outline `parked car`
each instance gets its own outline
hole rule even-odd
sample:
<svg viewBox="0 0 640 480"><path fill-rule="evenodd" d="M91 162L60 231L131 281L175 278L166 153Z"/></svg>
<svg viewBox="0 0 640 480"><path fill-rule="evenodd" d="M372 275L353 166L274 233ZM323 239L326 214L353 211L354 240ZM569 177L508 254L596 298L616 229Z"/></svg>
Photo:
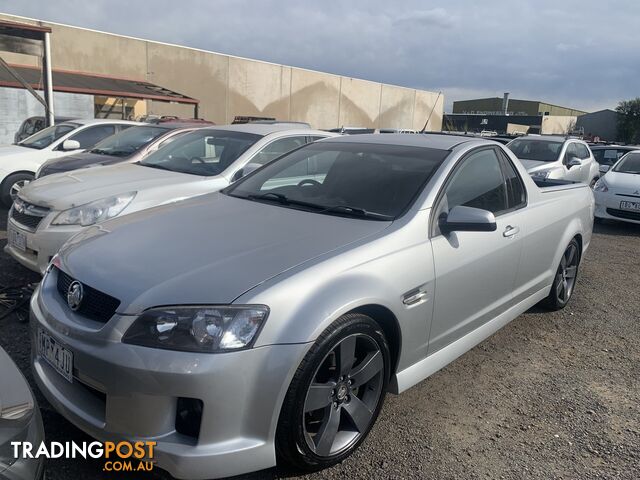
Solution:
<svg viewBox="0 0 640 480"><path fill-rule="evenodd" d="M596 161L598 162L600 175L602 175L608 171L619 159L627 153L636 150L640 150L640 147L636 146L605 145L604 145L588 145Z"/></svg>
<svg viewBox="0 0 640 480"><path fill-rule="evenodd" d="M140 124L135 122L115 120L75 120L54 125L47 128L14 145L0 145L0 202L9 207L21 189L34 178L37 170L47 159L65 156L78 151L90 148L103 139L131 126Z"/></svg>
<svg viewBox="0 0 640 480"><path fill-rule="evenodd" d="M97 439L142 438L156 441L156 464L178 478L222 477L272 467L278 458L302 468L318 469L345 459L362 443L376 421L387 391L399 393L418 383L539 302L552 309L562 309L572 298L581 259L590 244L593 218L593 194L586 184L539 181L540 189L506 147L485 140L452 136L391 134L335 137L306 145L261 168L221 192L117 218L89 230L67 243L54 259L31 303L34 377L47 399L62 415ZM36 346L51 338L73 362L67 371Z"/></svg>
<svg viewBox="0 0 640 480"><path fill-rule="evenodd" d="M599 167L586 143L581 140L557 136L523 136L512 141L507 146L520 160L531 176L537 179L556 179L582 182L593 186L599 175Z"/></svg>
<svg viewBox="0 0 640 480"><path fill-rule="evenodd" d="M312 141L333 135L326 132L275 125L244 124L240 125L200 128L182 135L138 162L85 169L40 178L22 189L9 212L7 231L8 240L5 251L24 266L40 273L44 271L52 257L69 238L89 226L110 218L216 191L288 151Z"/></svg>
<svg viewBox="0 0 640 480"><path fill-rule="evenodd" d="M120 163L134 163L140 160L150 153L167 144L181 134L192 131L197 128L203 128L202 124L170 123L163 123L156 125L142 125L129 128L119 133L106 138L87 151L49 160L44 163L36 173L36 179L52 174L90 167L112 165Z"/></svg>
<svg viewBox="0 0 640 480"><path fill-rule="evenodd" d="M43 457L37 458L22 458L22 454L15 457L12 442L31 442L35 451L44 439L44 432L42 420L37 403L24 376L6 352L0 346L0 478L8 480L37 480L43 478L44 464Z"/></svg>
<svg viewBox="0 0 640 480"><path fill-rule="evenodd" d="M640 224L640 148L625 155L599 179L594 188L594 192L596 204L595 217L599 219L607 219Z"/></svg>
<svg viewBox="0 0 640 480"><path fill-rule="evenodd" d="M17 131L14 135L14 142L18 143L41 130L45 128L46 120L44 116L33 116L24 120ZM70 117L55 117L54 122L55 124L73 120Z"/></svg>

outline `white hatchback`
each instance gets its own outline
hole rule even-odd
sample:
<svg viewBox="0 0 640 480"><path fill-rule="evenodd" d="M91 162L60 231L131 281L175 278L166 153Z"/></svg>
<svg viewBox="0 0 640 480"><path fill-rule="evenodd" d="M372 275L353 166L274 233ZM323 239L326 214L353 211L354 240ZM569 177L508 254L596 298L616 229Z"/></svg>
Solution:
<svg viewBox="0 0 640 480"><path fill-rule="evenodd" d="M0 201L6 205L10 206L20 190L35 177L35 173L42 164L49 159L61 157L90 148L102 140L131 126L142 125L138 122L119 120L82 119L62 122L42 130L14 145L0 145Z"/></svg>
<svg viewBox="0 0 640 480"><path fill-rule="evenodd" d="M626 154L612 167L608 171L604 176L599 179L594 188L594 194L596 202L595 219L606 219L640 224L640 149Z"/></svg>

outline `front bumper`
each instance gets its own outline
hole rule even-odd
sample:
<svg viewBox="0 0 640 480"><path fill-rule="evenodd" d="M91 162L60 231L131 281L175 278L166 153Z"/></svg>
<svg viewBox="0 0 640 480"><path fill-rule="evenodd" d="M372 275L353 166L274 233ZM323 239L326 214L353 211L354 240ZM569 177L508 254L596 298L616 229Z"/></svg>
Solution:
<svg viewBox="0 0 640 480"><path fill-rule="evenodd" d="M31 301L31 334L34 347L38 329L43 329L73 353L73 384L61 376L32 349L32 363L34 376L40 389L52 405L72 423L99 440L137 440L156 441L154 462L175 477L200 479L236 475L272 467L276 464L274 440L280 408L291 378L310 344L276 345L223 354L204 354L169 351L123 344L119 340L136 317L116 315L99 329L95 322L83 321L64 305L52 282L46 278ZM198 437L179 433L176 427L177 406L180 398L199 399L203 406Z"/></svg>
<svg viewBox="0 0 640 480"><path fill-rule="evenodd" d="M10 444L6 445L0 445L0 479L7 480L37 480L43 478L44 474L44 457L34 458L15 458L13 455L13 447ZM42 419L37 405L35 405L33 414L27 425L24 428L12 441L28 442L37 449L40 443L44 441L44 431Z"/></svg>
<svg viewBox="0 0 640 480"><path fill-rule="evenodd" d="M636 213L632 211L626 212L628 211L621 210L620 205L621 201L638 202L640 203L640 198L616 194L610 191L608 192L598 192L594 191L594 195L596 203L595 214L595 218L626 222L636 224L640 224L640 212Z"/></svg>
<svg viewBox="0 0 640 480"><path fill-rule="evenodd" d="M8 244L4 247L4 251L25 267L37 272L43 274L47 267L51 259L60 249L65 242L85 228L78 226L59 226L51 225L50 222L58 212L54 212L44 218L41 223L35 231L27 229L22 225L9 218L7 223L8 227L17 231L26 238L26 250L21 250L16 247Z"/></svg>

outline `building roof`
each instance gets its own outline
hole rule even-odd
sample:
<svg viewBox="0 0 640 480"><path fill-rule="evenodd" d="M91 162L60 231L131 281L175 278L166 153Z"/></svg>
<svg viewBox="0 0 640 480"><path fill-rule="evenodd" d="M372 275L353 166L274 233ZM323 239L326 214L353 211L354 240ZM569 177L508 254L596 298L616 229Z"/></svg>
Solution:
<svg viewBox="0 0 640 480"><path fill-rule="evenodd" d="M146 81L127 79L103 75L91 74L54 69L52 72L53 90L62 92L153 100L191 104L199 104L198 100ZM39 67L10 65L33 89L42 89L42 72ZM0 86L22 88L21 84L5 69L0 69Z"/></svg>

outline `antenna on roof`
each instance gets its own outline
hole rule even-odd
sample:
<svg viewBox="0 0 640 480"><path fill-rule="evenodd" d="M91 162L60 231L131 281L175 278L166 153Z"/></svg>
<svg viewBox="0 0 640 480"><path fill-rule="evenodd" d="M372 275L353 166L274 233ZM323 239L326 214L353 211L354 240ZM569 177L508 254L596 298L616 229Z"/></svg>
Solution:
<svg viewBox="0 0 640 480"><path fill-rule="evenodd" d="M440 97L442 93L440 90L429 115L422 129L419 133L424 133L426 130L427 126L434 111Z"/></svg>

